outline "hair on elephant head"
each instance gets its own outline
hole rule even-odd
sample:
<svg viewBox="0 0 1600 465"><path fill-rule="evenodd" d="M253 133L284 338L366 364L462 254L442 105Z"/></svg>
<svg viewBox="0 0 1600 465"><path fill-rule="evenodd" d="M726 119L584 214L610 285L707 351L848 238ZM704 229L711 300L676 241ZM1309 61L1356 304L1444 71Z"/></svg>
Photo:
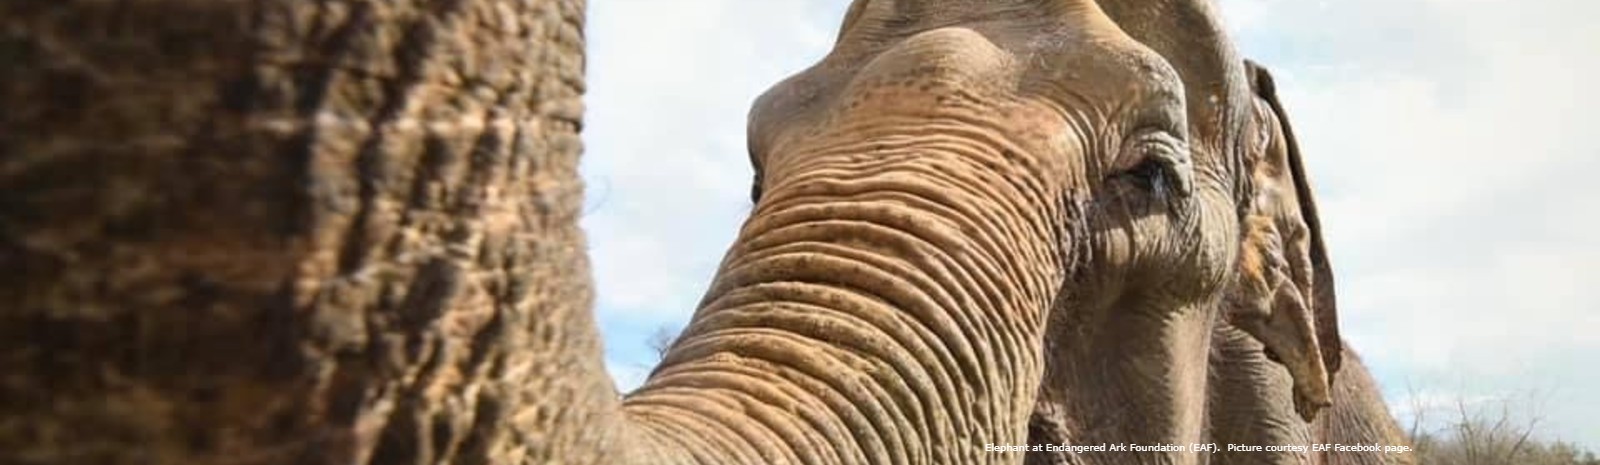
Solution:
<svg viewBox="0 0 1600 465"><path fill-rule="evenodd" d="M1245 61L1256 103L1259 139L1247 150L1246 165L1252 192L1243 223L1244 241L1237 279L1226 297L1226 315L1230 322L1260 341L1273 359L1285 365L1294 379L1296 410L1308 421L1329 404L1332 379L1339 367L1342 353L1338 330L1333 278L1320 229L1320 223L1295 136L1269 70L1253 62Z"/></svg>

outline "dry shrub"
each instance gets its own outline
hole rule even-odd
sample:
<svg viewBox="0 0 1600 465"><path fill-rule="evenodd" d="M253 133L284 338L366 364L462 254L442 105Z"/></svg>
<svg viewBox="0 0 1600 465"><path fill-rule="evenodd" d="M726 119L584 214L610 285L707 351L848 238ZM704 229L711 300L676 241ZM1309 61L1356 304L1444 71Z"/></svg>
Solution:
<svg viewBox="0 0 1600 465"><path fill-rule="evenodd" d="M1600 465L1600 460L1595 453L1561 440L1545 440L1537 436L1540 419L1537 408L1516 408L1519 403L1533 406L1534 402L1518 402L1508 397L1475 402L1457 398L1451 406L1430 408L1416 401L1417 396L1413 395L1413 415L1410 433L1420 465ZM1425 427L1428 413L1442 414L1444 421L1431 428Z"/></svg>

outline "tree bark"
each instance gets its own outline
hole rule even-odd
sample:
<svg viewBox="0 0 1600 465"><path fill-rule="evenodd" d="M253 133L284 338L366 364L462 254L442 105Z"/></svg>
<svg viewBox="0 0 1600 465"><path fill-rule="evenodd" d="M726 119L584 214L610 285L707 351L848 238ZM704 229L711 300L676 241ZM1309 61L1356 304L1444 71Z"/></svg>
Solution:
<svg viewBox="0 0 1600 465"><path fill-rule="evenodd" d="M583 84L583 0L139 0L7 0L0 3L0 299L0 462L25 464L516 463L543 446L522 427L561 413L524 409L541 378L527 358L558 345L598 354L591 332L570 337L543 329L593 324L588 268L576 220L582 202L577 167ZM567 403L615 401L609 385L574 385Z"/></svg>

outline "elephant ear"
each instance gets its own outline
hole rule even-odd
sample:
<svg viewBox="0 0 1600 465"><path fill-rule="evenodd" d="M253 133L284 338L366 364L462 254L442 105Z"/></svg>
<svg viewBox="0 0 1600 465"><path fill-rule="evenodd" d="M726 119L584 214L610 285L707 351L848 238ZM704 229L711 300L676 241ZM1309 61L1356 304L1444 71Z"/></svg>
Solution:
<svg viewBox="0 0 1600 465"><path fill-rule="evenodd" d="M1243 180L1247 180L1242 204L1241 249L1236 278L1224 301L1227 321L1260 341L1269 357L1287 368L1294 381L1295 409L1308 422L1331 403L1331 387L1342 358L1331 272L1320 229L1320 222L1294 134L1277 94L1271 74L1254 62L1245 61L1253 93L1254 120L1247 134L1257 136L1245 145Z"/></svg>
<svg viewBox="0 0 1600 465"><path fill-rule="evenodd" d="M1280 142L1286 151L1287 163L1298 203L1299 214L1309 236L1309 253L1311 301L1310 305L1320 350L1330 383L1342 364L1342 339L1339 333L1333 273L1326 248L1314 195L1306 173L1299 145L1286 112L1277 94L1274 78L1266 68L1250 60L1245 61L1255 95L1267 104L1282 136Z"/></svg>

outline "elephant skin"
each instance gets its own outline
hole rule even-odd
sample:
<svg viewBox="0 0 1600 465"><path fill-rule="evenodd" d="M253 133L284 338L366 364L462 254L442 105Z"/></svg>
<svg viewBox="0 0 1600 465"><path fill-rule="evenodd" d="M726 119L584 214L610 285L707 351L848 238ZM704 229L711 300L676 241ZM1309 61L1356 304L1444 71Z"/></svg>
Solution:
<svg viewBox="0 0 1600 465"><path fill-rule="evenodd" d="M1380 388L1359 357L1347 345L1344 353L1345 365L1333 381L1333 403L1329 410L1314 421L1312 429L1314 439L1326 443L1414 447L1405 431L1395 420L1384 401ZM1419 462L1414 452L1393 454L1369 452L1341 452L1329 451L1317 457L1316 463L1330 465L1414 465Z"/></svg>
<svg viewBox="0 0 1600 465"><path fill-rule="evenodd" d="M547 368L602 370L600 362L558 357L551 344L599 353L599 340L542 331L548 326L592 326L580 215L578 164L584 73L583 0L396 0L108 1L0 0L0 271L0 463L26 465L464 464L515 463L550 449L525 426L563 413L539 406L614 400L609 382L548 384ZM537 437L593 450L592 433Z"/></svg>

